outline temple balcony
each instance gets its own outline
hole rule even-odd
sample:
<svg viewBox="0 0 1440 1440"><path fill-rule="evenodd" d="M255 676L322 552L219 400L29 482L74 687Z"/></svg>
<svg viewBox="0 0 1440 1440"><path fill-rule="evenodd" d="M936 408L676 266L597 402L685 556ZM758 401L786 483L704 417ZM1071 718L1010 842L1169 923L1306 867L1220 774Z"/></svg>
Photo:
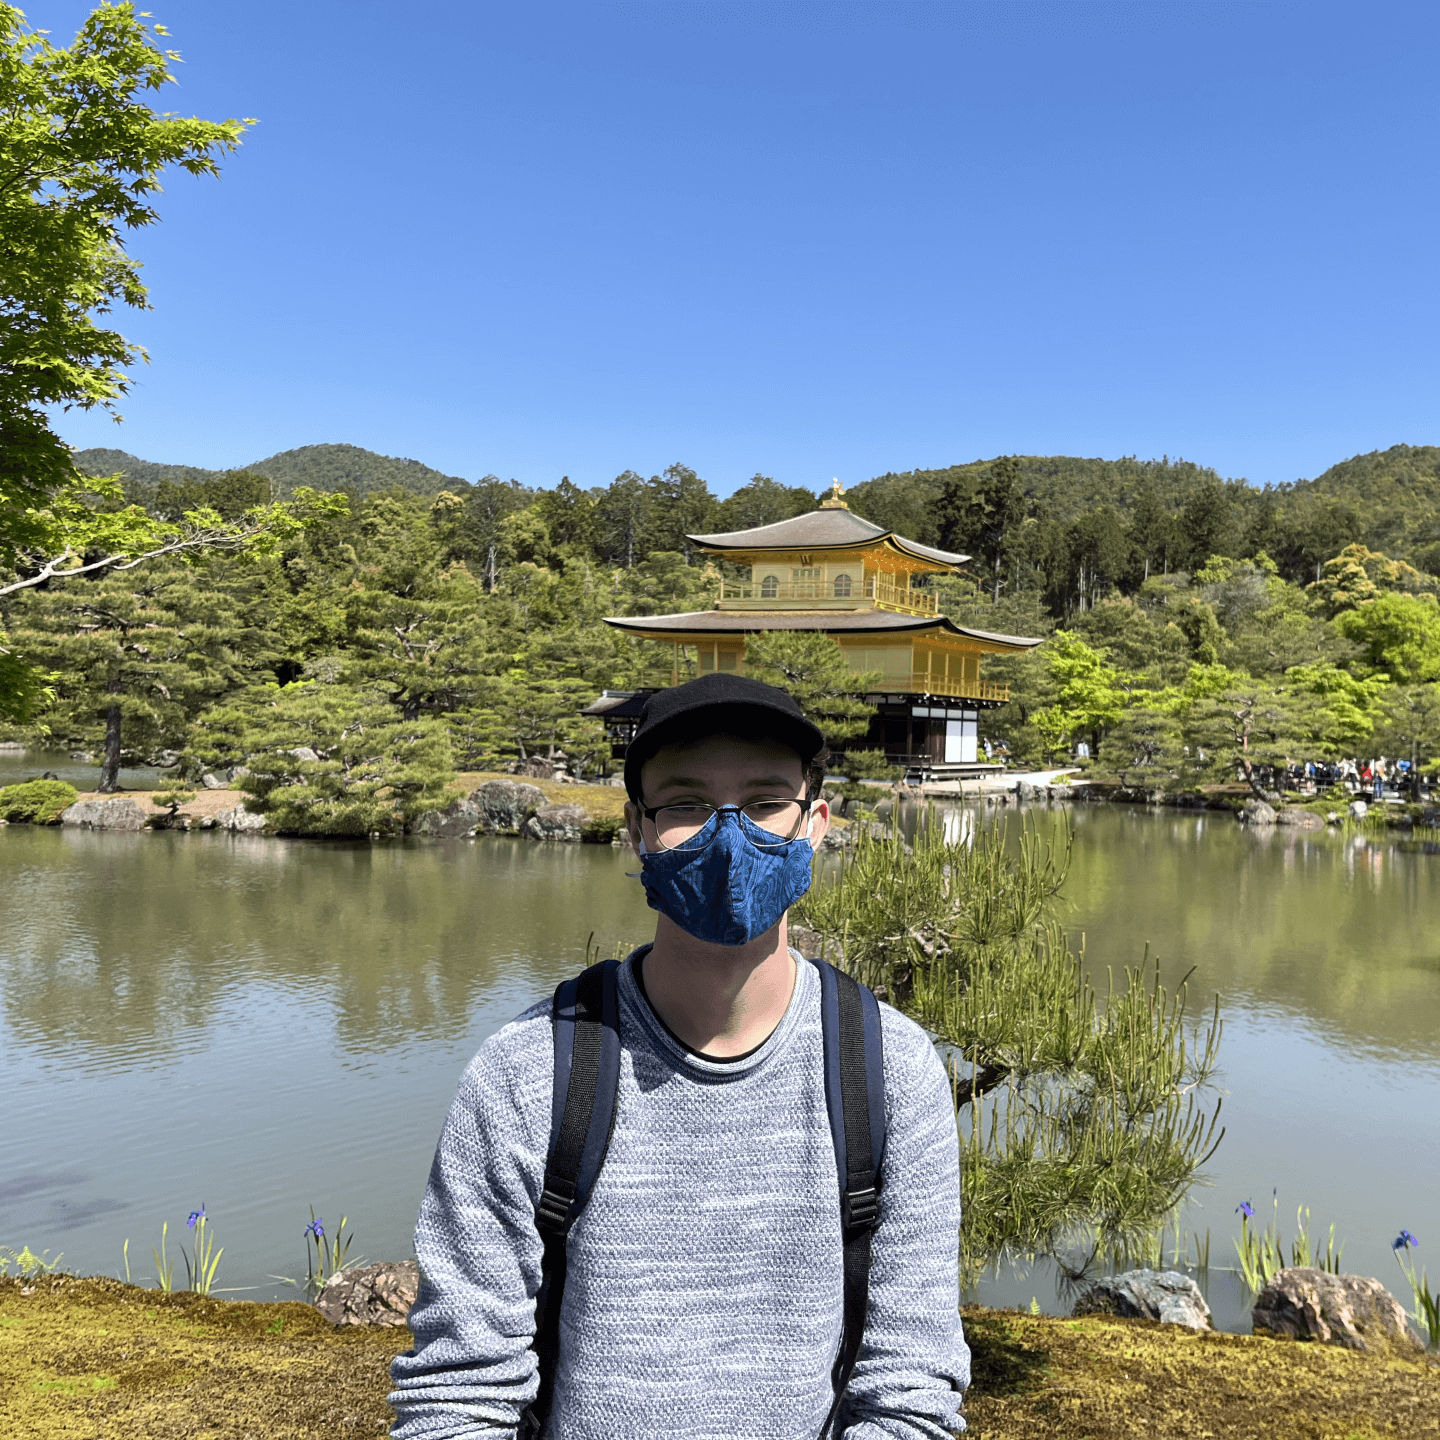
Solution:
<svg viewBox="0 0 1440 1440"><path fill-rule="evenodd" d="M814 610L877 609L925 618L939 616L938 599L922 590L888 583L868 575L860 585L839 586L826 580L803 581L722 582L717 607L722 610L761 611L790 606Z"/></svg>
<svg viewBox="0 0 1440 1440"><path fill-rule="evenodd" d="M1010 701L1010 685L983 680L940 676L922 670L908 674L885 674L870 694L901 694L930 695L1002 705ZM638 673L634 685L648 689L667 688L711 671L709 664L698 670L693 658L674 667L649 668ZM721 665L729 673L744 673L743 662L732 667Z"/></svg>

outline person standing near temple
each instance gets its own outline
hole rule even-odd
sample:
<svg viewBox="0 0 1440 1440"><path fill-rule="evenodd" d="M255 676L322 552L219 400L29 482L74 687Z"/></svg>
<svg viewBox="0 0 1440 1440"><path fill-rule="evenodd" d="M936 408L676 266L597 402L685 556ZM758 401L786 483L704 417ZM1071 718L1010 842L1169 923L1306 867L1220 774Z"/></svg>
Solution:
<svg viewBox="0 0 1440 1440"><path fill-rule="evenodd" d="M736 674L711 674L653 695L626 754L627 824L657 931L620 965L615 979L620 1060L613 1123L602 1169L567 1236L556 1367L545 1381L548 1413L537 1422L531 1408L542 1388L533 1342L545 1247L536 1211L548 1193L556 1051L549 999L526 1010L485 1043L465 1073L439 1142L414 1237L422 1284L409 1318L415 1349L393 1361L394 1440L474 1440L537 1433L545 1440L810 1440L827 1433L850 1440L942 1440L957 1429L970 1366L959 1311L959 1144L949 1077L922 1027L885 1003L878 1004L881 1061L868 1113L884 1112L879 1184L871 1192L868 1304L854 1333L844 1326L851 1243L837 1200L837 1148L827 1094L823 969L788 946L787 910L810 886L812 856L827 830L823 737L786 693ZM835 1390L842 1333L861 1336L848 1386Z"/></svg>

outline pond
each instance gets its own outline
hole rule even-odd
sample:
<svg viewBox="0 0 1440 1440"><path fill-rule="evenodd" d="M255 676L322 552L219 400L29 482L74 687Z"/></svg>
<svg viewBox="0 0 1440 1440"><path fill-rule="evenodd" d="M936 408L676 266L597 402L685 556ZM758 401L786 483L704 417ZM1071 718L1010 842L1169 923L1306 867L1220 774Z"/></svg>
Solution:
<svg viewBox="0 0 1440 1440"><path fill-rule="evenodd" d="M217 1286L255 1299L292 1294L271 1277L304 1277L303 1229L313 1206L332 1230L343 1213L356 1238L350 1257L404 1258L438 1132L462 1068L486 1037L580 966L590 931L606 955L653 932L628 850L507 841L331 844L210 834L106 834L14 825L0 831L0 1090L5 1094L9 1160L0 1179L0 1244L64 1252L64 1269L122 1275L125 1239L135 1280L154 1284L151 1251L168 1219L172 1254L187 1213L204 1203L225 1249ZM1210 1300L1222 1327L1245 1328L1243 1294L1228 1274L1241 1199L1268 1219L1274 1188L1287 1238L1299 1203L1311 1207L1313 1235L1335 1224L1347 1271L1378 1276L1402 1292L1388 1244L1403 1226L1440 1250L1440 859L1360 836L1252 834L1225 816L1095 807L1077 811L1068 921L1103 989L1106 967L1138 964L1148 942L1169 985L1191 968L1192 1011L1221 995L1224 1141L1180 1221L1182 1239L1211 1234ZM1065 1309L1050 1271L986 1278L976 1299Z"/></svg>

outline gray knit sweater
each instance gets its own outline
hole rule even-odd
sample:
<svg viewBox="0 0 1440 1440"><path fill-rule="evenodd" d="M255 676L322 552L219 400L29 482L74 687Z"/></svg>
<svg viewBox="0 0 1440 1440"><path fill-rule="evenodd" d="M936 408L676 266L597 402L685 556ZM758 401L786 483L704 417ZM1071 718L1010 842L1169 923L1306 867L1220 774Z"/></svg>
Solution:
<svg viewBox="0 0 1440 1440"><path fill-rule="evenodd" d="M621 1061L616 1122L600 1178L571 1232L560 1328L561 1352L547 1440L758 1440L814 1440L831 1403L830 1372L841 1338L843 1299L837 1173L824 1089L819 974L798 956L794 996L776 1030L748 1057L709 1061L680 1043L659 1020L636 984L631 955L619 974ZM553 1046L547 998L490 1037L467 1068L440 1139L414 1237L423 1280L410 1320L416 1346L392 1365L395 1440L510 1437L539 1384L531 1342L543 1247L535 1222L550 1128ZM887 1138L864 1341L834 1433L850 1440L939 1440L964 1426L957 1412L970 1370L958 1308L959 1142L947 1076L921 1027L882 1002Z"/></svg>

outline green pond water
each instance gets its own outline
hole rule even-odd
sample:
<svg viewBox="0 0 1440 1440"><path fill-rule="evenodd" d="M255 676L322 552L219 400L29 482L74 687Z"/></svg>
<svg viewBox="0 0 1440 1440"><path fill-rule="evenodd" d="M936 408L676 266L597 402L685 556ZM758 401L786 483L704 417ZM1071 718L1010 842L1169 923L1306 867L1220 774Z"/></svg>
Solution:
<svg viewBox="0 0 1440 1440"><path fill-rule="evenodd" d="M605 952L649 938L653 927L626 850L501 840L343 844L267 840L210 833L121 835L13 825L0 831L0 1085L8 1140L0 1181L0 1244L64 1251L64 1269L120 1275L127 1236L133 1278L154 1284L150 1250L168 1219L172 1245L189 1212L204 1203L225 1250L216 1284L253 1299L289 1294L269 1276L304 1276L303 1230L313 1205L331 1229L348 1214L355 1257L404 1258L439 1129L462 1069L486 1037L580 966L590 932ZM1068 920L1096 975L1139 961L1148 942L1170 984L1190 968L1193 1009L1221 995L1224 1141L1180 1222L1183 1235L1211 1233L1210 1299L1222 1326L1244 1328L1243 1298L1227 1266L1241 1199L1268 1217L1275 1188L1286 1235L1302 1202L1321 1236L1335 1222L1347 1269L1402 1287L1388 1244L1404 1225L1421 1240L1420 1259L1440 1248L1440 857L1404 853L1388 840L1244 831L1228 817L1097 807L1077 810ZM977 1299L1065 1308L1050 1270L987 1278Z"/></svg>

